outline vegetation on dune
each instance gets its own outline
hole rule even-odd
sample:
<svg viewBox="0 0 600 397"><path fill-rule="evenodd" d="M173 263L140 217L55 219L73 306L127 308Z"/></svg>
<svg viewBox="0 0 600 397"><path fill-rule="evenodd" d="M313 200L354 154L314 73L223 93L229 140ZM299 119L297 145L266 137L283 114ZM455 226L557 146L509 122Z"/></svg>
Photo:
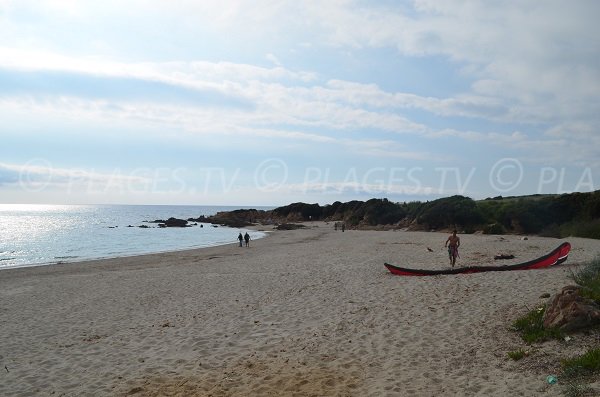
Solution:
<svg viewBox="0 0 600 397"><path fill-rule="evenodd" d="M336 221L344 221L348 226L365 227L380 225L391 225L423 230L456 228L461 232L471 233L479 230L488 234L523 233L562 238L572 236L600 239L600 191L588 193L576 193L557 195L537 195L517 197L496 197L478 201L459 195L423 202L412 202L396 203L384 198L365 201L336 202L326 205L297 202L268 211L260 210L238 210L207 217L208 221L213 220L218 223L240 226L256 222L275 223L297 222L313 220Z"/></svg>
<svg viewBox="0 0 600 397"><path fill-rule="evenodd" d="M597 343L598 327L594 322L590 322L585 328L581 329L584 335L576 337L586 349L583 354L574 356L570 349L569 341L574 338L567 336L558 328L553 327L545 328L543 322L546 306L541 306L530 311L513 322L513 329L518 332L524 341L528 344L547 341L545 340L556 339L563 341L560 345L562 351L558 357L555 355L554 360L561 365L558 380L562 386L563 396L598 396L598 391L591 387L590 380L596 380L600 370L600 348ZM600 256L586 264L577 272L571 274L571 279L581 287L581 296L593 300L600 305ZM521 360L531 352L521 348L507 353L508 357L515 361ZM553 300L551 304L555 310L557 301ZM558 379L552 375L547 378L554 378L553 383ZM567 310L573 308L567 305ZM588 341L583 340L587 335ZM564 304L558 303L559 307Z"/></svg>
<svg viewBox="0 0 600 397"><path fill-rule="evenodd" d="M559 329L553 328L544 328L543 323L543 318L545 310L543 306L532 310L522 317L518 318L513 324L513 329L518 332L519 332L523 340L527 343L532 343L541 342L552 339L560 339L563 337L563 333Z"/></svg>
<svg viewBox="0 0 600 397"><path fill-rule="evenodd" d="M584 297L591 299L600 305L600 256L597 257L576 273L571 273L571 279L577 284L582 287L581 294Z"/></svg>
<svg viewBox="0 0 600 397"><path fill-rule="evenodd" d="M598 348L589 350L585 353L579 356L563 360L562 363L563 376L571 378L590 375L600 373L600 348Z"/></svg>
<svg viewBox="0 0 600 397"><path fill-rule="evenodd" d="M426 204L422 208L416 219L418 224L422 224L434 229L443 228L450 226L459 226L464 229L473 227L484 223L484 218L482 213L476 202L470 198L457 195L452 197L439 199Z"/></svg>
<svg viewBox="0 0 600 397"><path fill-rule="evenodd" d="M508 352L507 355L510 358L515 361L516 361L520 360L528 355L528 352L522 349L518 349L518 350Z"/></svg>
<svg viewBox="0 0 600 397"><path fill-rule="evenodd" d="M518 197L498 197L477 201L467 197L457 195L426 202L395 203L385 199L373 199L365 201L336 202L330 205L296 203L272 210L278 216L296 215L296 220L323 220L346 221L350 226L361 225L369 226L378 225L399 225L425 229L440 229L457 228L467 233L479 230L491 234L517 233L538 234L554 237L574 236L600 239L600 191L588 193L575 193L559 195L538 195Z"/></svg>

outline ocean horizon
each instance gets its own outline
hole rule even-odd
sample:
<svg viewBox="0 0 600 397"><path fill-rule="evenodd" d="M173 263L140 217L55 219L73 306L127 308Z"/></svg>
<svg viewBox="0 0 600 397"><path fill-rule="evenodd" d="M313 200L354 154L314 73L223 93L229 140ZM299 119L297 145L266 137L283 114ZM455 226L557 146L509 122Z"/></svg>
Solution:
<svg viewBox="0 0 600 397"><path fill-rule="evenodd" d="M177 227L161 228L151 221L173 217L184 219L213 215L218 212L246 208L267 209L271 207L168 205L60 205L38 204L0 204L0 270L9 268L44 265L175 251L236 243L239 232L248 232L253 240L264 237L265 233L244 228L213 227L209 224L198 224L194 226L181 228Z"/></svg>

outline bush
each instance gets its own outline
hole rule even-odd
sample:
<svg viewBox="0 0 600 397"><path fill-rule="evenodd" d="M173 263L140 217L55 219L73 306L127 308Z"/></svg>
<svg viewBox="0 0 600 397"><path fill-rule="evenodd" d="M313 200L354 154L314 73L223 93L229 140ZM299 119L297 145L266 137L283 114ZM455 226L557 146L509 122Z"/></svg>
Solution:
<svg viewBox="0 0 600 397"><path fill-rule="evenodd" d="M581 270L576 273L572 273L570 277L577 284L582 287L581 295L593 300L600 304L600 255L584 266Z"/></svg>
<svg viewBox="0 0 600 397"><path fill-rule="evenodd" d="M595 219L591 220L572 221L561 226L561 236L564 237L572 236L585 238L600 239L600 219Z"/></svg>
<svg viewBox="0 0 600 397"><path fill-rule="evenodd" d="M562 234L560 226L557 224L551 224L543 229L539 234L540 236L545 237L561 238Z"/></svg>
<svg viewBox="0 0 600 397"><path fill-rule="evenodd" d="M426 225L430 228L440 228L456 226L460 226L464 228L472 227L479 225L483 222L483 216L476 203L470 198L458 195L450 197L436 200L429 203L425 204L417 218L417 223Z"/></svg>
<svg viewBox="0 0 600 397"><path fill-rule="evenodd" d="M589 193L575 193L549 196L537 195L496 199L489 199L478 201L477 205L488 224L498 223L504 226L508 230L527 233L540 233L546 236L557 237L574 236L600 239L600 191Z"/></svg>
<svg viewBox="0 0 600 397"><path fill-rule="evenodd" d="M502 224L498 223L492 223L494 224L487 225L483 228L483 232L484 234L488 234L501 235L506 233L506 229L505 228Z"/></svg>

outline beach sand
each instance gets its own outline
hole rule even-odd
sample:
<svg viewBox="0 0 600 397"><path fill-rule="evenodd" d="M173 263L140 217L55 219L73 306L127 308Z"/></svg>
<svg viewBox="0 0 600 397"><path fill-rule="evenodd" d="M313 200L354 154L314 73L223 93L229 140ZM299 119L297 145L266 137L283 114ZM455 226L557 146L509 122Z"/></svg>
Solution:
<svg viewBox="0 0 600 397"><path fill-rule="evenodd" d="M334 231L332 223L308 222L303 230L271 232L268 238L252 241L249 248L232 245L188 251L0 271L0 395L5 396L507 396L559 396L559 385L548 385L544 378L560 367L552 352L566 348L558 340L535 347L531 356L517 362L507 358L507 352L527 347L510 328L514 319L547 300L539 297L546 293L553 294L570 283L569 272L600 253L600 241L570 238L573 248L567 262L553 269L429 277L402 277L391 275L382 264L388 262L402 266L433 269L450 267L444 245L447 234L395 231ZM458 266L498 264L493 258L497 254L512 254L516 257L501 264L519 263L545 254L565 240L531 237L525 241L519 236L460 235L462 244ZM581 353L584 347L575 336L570 352Z"/></svg>

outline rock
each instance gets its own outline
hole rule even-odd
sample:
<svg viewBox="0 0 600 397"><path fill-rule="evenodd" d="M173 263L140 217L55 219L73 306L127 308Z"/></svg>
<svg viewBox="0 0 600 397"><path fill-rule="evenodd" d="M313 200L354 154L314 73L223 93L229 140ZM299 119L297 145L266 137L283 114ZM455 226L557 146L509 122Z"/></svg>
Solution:
<svg viewBox="0 0 600 397"><path fill-rule="evenodd" d="M600 322L600 306L593 301L581 296L581 287L577 286L566 286L561 291L552 298L545 312L543 319L543 324L545 328L557 327L565 331L570 331L591 326Z"/></svg>
<svg viewBox="0 0 600 397"><path fill-rule="evenodd" d="M521 238L522 241L526 241L529 239L527 238L529 237L525 236Z"/></svg>
<svg viewBox="0 0 600 397"><path fill-rule="evenodd" d="M171 217L172 218L167 219L164 223L166 227L187 227L188 225L188 221L183 219L179 219Z"/></svg>

